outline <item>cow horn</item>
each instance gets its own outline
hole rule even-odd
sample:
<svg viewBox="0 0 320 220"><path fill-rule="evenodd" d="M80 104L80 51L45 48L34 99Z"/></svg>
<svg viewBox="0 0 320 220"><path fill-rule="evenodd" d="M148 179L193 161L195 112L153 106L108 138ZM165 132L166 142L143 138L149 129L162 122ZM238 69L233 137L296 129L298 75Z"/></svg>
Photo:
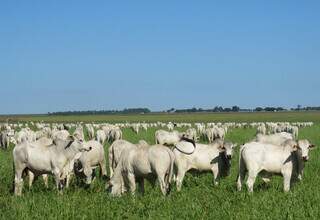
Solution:
<svg viewBox="0 0 320 220"><path fill-rule="evenodd" d="M186 141L192 143L194 147L195 148L196 148L196 144L194 140L184 137L183 136L180 140Z"/></svg>
<svg viewBox="0 0 320 220"><path fill-rule="evenodd" d="M75 140L71 140L66 146L65 149L69 148L72 144L74 141Z"/></svg>

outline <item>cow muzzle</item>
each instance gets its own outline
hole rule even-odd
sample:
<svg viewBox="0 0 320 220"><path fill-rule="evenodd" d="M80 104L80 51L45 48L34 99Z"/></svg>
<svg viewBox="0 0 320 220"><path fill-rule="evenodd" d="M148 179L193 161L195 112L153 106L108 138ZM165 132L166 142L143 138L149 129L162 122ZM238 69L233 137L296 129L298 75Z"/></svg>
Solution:
<svg viewBox="0 0 320 220"><path fill-rule="evenodd" d="M307 162L309 159L309 157L307 156L303 156L302 158L304 162Z"/></svg>

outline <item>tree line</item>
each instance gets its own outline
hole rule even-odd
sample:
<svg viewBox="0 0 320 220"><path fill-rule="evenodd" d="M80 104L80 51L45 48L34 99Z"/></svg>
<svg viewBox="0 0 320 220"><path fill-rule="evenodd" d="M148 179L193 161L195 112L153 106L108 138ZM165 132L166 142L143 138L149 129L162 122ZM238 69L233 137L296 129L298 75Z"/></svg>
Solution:
<svg viewBox="0 0 320 220"><path fill-rule="evenodd" d="M238 106L226 107L218 106L211 108L206 109L193 107L193 108L182 109L178 109L172 108L161 112L166 113L195 113L200 112L198 113L205 112L269 112L294 111L320 111L320 107L301 107L299 104L296 108L287 109L282 107L257 107L253 109L243 109ZM100 110L78 111L70 111L52 112L48 112L48 115L98 115L121 114L142 114L153 113L149 108L126 108L122 110Z"/></svg>
<svg viewBox="0 0 320 220"><path fill-rule="evenodd" d="M118 114L143 114L152 112L147 108L126 108L122 110L97 110L79 111L70 111L52 112L48 112L48 115L99 115Z"/></svg>

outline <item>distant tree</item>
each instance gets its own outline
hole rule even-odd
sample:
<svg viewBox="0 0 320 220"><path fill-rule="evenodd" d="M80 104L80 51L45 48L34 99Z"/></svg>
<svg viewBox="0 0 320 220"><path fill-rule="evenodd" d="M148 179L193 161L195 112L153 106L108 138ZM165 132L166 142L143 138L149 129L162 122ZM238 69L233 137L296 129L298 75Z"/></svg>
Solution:
<svg viewBox="0 0 320 220"><path fill-rule="evenodd" d="M258 107L254 109L256 110L255 111L259 112L263 111L263 108L262 107Z"/></svg>
<svg viewBox="0 0 320 220"><path fill-rule="evenodd" d="M232 109L233 112L239 112L240 111L240 107L236 106L233 106Z"/></svg>
<svg viewBox="0 0 320 220"><path fill-rule="evenodd" d="M297 110L300 111L302 106L299 104L297 106Z"/></svg>

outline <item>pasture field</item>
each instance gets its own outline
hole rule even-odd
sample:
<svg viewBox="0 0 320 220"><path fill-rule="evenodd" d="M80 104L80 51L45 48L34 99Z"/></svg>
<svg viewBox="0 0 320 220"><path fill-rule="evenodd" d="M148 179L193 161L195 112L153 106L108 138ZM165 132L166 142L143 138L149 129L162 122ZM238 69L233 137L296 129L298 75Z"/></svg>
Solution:
<svg viewBox="0 0 320 220"><path fill-rule="evenodd" d="M32 189L28 189L26 181L22 197L14 197L11 191L13 178L12 155L13 144L7 151L0 149L0 219L141 219L267 219L320 219L320 124L316 123L312 127L300 129L299 138L307 138L318 147L309 153L311 157L305 168L304 178L302 182L295 183L289 193L283 193L282 177L275 176L269 184L263 184L259 178L256 182L253 195L248 194L245 186L242 192L236 192L236 181L238 166L238 154L239 148L237 148L232 161L231 175L220 181L219 186L213 186L213 178L211 173L187 173L181 192L177 192L174 184L170 194L166 197L162 196L158 184L154 187L147 183L144 196L138 193L134 196L128 195L118 198L113 198L104 190L105 182L98 177L89 189L82 187L81 180L74 180L69 189L65 190L63 195L58 195L52 177L50 179L49 189L45 188L41 178L36 180ZM167 115L159 117L155 115L123 116L106 116L79 116L57 117L24 116L18 120L32 121L104 121L112 122L138 121L183 121L187 122L202 121L308 121L320 122L320 112L294 113L283 113L235 114L213 114ZM149 128L147 132L141 130L137 136L131 129L123 129L123 138L134 143L142 139L153 145L156 128ZM254 137L256 130L249 128L245 129L231 129L225 138L235 143L243 144ZM105 150L111 145L106 144Z"/></svg>
<svg viewBox="0 0 320 220"><path fill-rule="evenodd" d="M45 122L73 122L77 121L88 122L107 122L112 123L135 122L155 122L159 121L164 122L217 122L250 122L283 121L293 122L302 121L307 121L320 122L320 111L304 111L300 112L294 111L288 112L240 112L236 113L232 112L228 113L161 113L139 114L127 114L123 115L119 114L111 115L74 115L64 116L32 115L18 115L8 116L4 115L0 116L0 121L5 121L8 119L12 122L44 121Z"/></svg>

